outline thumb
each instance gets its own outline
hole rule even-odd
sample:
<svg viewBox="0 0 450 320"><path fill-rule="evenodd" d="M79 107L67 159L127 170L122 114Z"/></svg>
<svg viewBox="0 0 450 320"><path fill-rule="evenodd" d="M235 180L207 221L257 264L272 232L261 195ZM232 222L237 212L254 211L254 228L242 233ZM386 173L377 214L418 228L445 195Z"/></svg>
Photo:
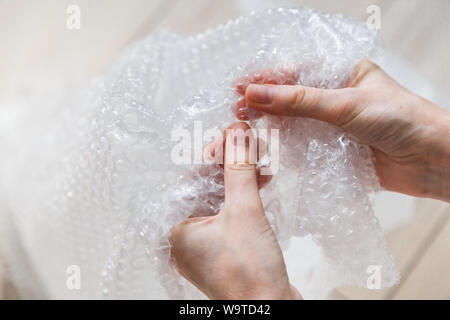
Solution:
<svg viewBox="0 0 450 320"><path fill-rule="evenodd" d="M253 84L248 86L245 97L249 107L266 113L283 116L307 117L327 122L339 126L352 119L359 109L358 107L361 102L361 95L359 89L354 88L334 89L321 89L296 85L259 85Z"/></svg>
<svg viewBox="0 0 450 320"><path fill-rule="evenodd" d="M226 129L225 152L224 174L225 196L225 205L230 206L238 205L240 208L245 204L256 204L260 205L261 201L259 195L258 189L256 167L257 155L256 153L257 149L256 140L253 136L252 131L246 123L240 122L234 124Z"/></svg>

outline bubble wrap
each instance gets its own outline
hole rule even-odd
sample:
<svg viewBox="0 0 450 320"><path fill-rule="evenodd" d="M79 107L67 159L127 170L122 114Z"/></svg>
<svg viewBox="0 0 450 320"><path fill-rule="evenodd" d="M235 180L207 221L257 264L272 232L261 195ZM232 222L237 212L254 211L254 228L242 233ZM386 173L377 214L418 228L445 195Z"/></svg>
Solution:
<svg viewBox="0 0 450 320"><path fill-rule="evenodd" d="M375 57L380 47L379 38L361 22L302 8L280 8L255 12L194 36L188 37L167 33L149 36L125 49L104 74L94 80L88 91L71 99L36 100L23 109L11 105L0 110L4 113L0 144L5 153L1 158L1 204L5 211L3 226L11 226L2 242L2 249L13 272L11 276L20 284L26 282L15 273L33 270L34 278L26 281L39 281L40 287L49 297L118 298L197 298L203 295L175 272L170 261L170 247L167 239L170 228L194 213L204 215L217 213L223 203L223 173L219 167L207 165L176 165L170 158L176 142L170 136L175 129L185 128L193 132L195 122L200 121L204 129L217 128L222 130L237 120L231 110L240 98L232 84L240 77L245 81L255 72L272 69L277 83L286 83L283 70L289 69L295 75L295 83L322 88L339 88L345 86L356 63L363 57ZM280 167L270 183L260 191L266 214L283 248L291 237L311 235L321 247L333 271L328 280L336 285L347 284L366 286L368 265L381 266L381 287L390 287L398 281L398 274L369 200L369 193L379 189L370 149L339 129L319 121L308 119L290 119L266 115L248 122L254 128L275 128L280 130ZM65 288L66 266L77 264L83 273L82 290L69 294Z"/></svg>

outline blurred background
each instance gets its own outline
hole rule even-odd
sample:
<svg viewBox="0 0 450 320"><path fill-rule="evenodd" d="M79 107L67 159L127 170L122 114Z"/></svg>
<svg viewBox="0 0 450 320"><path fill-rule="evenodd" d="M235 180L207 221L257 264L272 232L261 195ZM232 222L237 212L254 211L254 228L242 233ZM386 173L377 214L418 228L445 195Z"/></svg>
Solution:
<svg viewBox="0 0 450 320"><path fill-rule="evenodd" d="M408 82L407 86L444 107L449 108L447 96L450 92L450 22L448 18L450 7L450 0L342 0L338 1L328 0L98 0L42 0L38 1L14 0L0 0L0 100L81 86L97 73L101 72L121 50L130 43L150 33L164 31L186 34L195 34L253 10L267 7L303 5L332 13L339 13L366 21L370 15L367 11L368 6L375 5L380 8L380 32L384 40L386 49L392 55L385 67L398 80ZM375 198L376 213L387 235L389 248L402 275L401 284L388 290L376 291L346 287L336 289L329 298L338 299L450 299L450 205L443 202L426 199L418 199L391 193L382 193ZM67 29L67 8L73 4L80 8L80 29ZM10 283L3 278L0 262L0 298L20 298Z"/></svg>

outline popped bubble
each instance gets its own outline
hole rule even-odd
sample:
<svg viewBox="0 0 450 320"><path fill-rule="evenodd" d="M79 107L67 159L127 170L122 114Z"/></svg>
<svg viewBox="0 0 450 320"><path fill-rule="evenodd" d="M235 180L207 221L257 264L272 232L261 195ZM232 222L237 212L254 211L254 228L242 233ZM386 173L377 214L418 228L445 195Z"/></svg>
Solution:
<svg viewBox="0 0 450 320"><path fill-rule="evenodd" d="M329 89L345 87L356 64L364 57L375 58L381 49L381 40L362 22L305 8L281 8L254 12L194 36L188 37L170 33L152 35L127 47L104 73L93 81L88 90L74 98L66 97L54 102L40 100L27 103L26 109L10 105L0 109L10 125L0 127L2 149L6 153L0 157L2 206L7 209L4 220L1 245L14 281L25 292L34 286L34 293L42 283L46 284L45 295L54 298L65 297L65 267L76 263L82 272L83 290L72 292L72 298L202 298L200 292L177 274L170 259L169 233L171 228L192 214L204 215L217 214L224 201L223 172L219 166L203 164L175 164L170 156L177 143L172 135L175 130L187 129L193 137L195 121L201 122L202 128L222 130L237 120L234 108L242 98L235 88L253 81L302 85ZM333 271L329 279L332 283L367 286L367 267L375 265L381 268L381 288L393 286L399 277L369 199L369 194L380 189L374 169L371 150L340 129L319 121L303 118L291 119L266 115L259 117L250 116L249 123L255 129L267 128L279 129L279 167L271 182L260 191L266 214L283 248L291 237L310 235L321 247ZM34 277L25 281L24 275L31 270Z"/></svg>

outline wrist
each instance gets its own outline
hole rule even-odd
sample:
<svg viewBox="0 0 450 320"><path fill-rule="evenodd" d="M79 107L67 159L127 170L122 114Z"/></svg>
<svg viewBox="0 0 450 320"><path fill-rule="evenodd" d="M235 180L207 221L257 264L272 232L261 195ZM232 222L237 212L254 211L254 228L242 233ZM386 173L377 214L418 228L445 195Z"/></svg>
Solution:
<svg viewBox="0 0 450 320"><path fill-rule="evenodd" d="M296 288L290 285L288 287L282 290L274 287L272 288L259 287L248 290L242 291L231 290L225 293L223 292L216 294L214 294L209 298L219 300L301 300L303 299L301 295Z"/></svg>
<svg viewBox="0 0 450 320"><path fill-rule="evenodd" d="M424 188L425 194L424 196L450 202L450 140L449 136L450 130L450 112L435 106L439 111L434 124L435 129L430 144L430 151L427 156L427 161L428 165L427 169L428 173L424 182L425 186Z"/></svg>
<svg viewBox="0 0 450 320"><path fill-rule="evenodd" d="M425 196L428 197L450 202L450 151L449 153L450 146L447 146L446 150L441 149L436 152L434 157L429 162L428 172L426 184L426 192Z"/></svg>

